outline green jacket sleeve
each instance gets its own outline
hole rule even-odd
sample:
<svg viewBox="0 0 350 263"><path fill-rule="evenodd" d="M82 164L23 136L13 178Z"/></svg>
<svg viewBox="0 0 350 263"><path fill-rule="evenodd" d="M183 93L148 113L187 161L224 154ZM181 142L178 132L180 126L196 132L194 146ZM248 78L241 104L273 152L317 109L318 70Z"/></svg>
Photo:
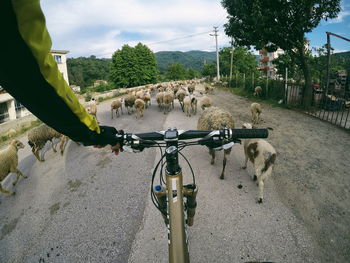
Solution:
<svg viewBox="0 0 350 263"><path fill-rule="evenodd" d="M0 47L2 51L2 55L0 59L0 85L15 98L23 104L27 109L44 122L58 131L68 136L74 140L83 142L100 133L100 129L95 118L87 113L85 109L79 102L59 71L56 63L51 53L51 39L47 31L45 23L45 19L40 6L39 0L0 0L0 27L1 36Z"/></svg>

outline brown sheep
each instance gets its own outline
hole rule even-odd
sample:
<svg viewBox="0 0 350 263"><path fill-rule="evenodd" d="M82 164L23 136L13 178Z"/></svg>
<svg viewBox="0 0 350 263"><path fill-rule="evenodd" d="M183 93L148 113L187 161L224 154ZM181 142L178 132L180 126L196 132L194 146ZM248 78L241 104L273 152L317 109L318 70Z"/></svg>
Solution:
<svg viewBox="0 0 350 263"><path fill-rule="evenodd" d="M232 115L228 112L217 107L209 107L204 110L198 120L197 129L200 130L216 130L226 128L230 129L234 129L234 123ZM223 169L221 174L220 179L224 179L224 175L226 164L226 155L229 155L231 151L231 148L227 149L224 149ZM213 166L215 159L215 150L211 148L209 148L209 154L212 156L211 163Z"/></svg>
<svg viewBox="0 0 350 263"><path fill-rule="evenodd" d="M123 102L123 99L118 99L113 101L112 100L111 107L111 116L112 116L111 118L113 119L113 110L117 111L116 112L116 113L117 118L120 114L119 113L119 108L122 114L123 114L122 106Z"/></svg>

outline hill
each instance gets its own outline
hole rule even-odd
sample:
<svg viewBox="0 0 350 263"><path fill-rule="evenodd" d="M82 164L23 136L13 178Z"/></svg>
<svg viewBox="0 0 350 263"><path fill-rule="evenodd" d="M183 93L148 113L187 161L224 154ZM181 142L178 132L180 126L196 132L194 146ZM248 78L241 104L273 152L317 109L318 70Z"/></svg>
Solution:
<svg viewBox="0 0 350 263"><path fill-rule="evenodd" d="M164 73L168 65L172 63L178 63L182 64L185 68L191 68L197 71L201 71L205 63L209 63L216 60L216 52L196 51L190 51L186 52L176 51L161 51L155 53L155 55L160 73Z"/></svg>

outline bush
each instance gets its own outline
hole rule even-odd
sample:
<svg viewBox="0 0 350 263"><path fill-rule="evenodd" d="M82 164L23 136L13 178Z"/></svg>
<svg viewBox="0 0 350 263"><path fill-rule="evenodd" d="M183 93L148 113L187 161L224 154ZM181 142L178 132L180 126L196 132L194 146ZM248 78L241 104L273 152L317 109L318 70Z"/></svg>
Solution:
<svg viewBox="0 0 350 263"><path fill-rule="evenodd" d="M92 98L91 94L87 93L89 94L86 94L85 98L85 102L87 102L91 100Z"/></svg>
<svg viewBox="0 0 350 263"><path fill-rule="evenodd" d="M98 92L102 92L115 89L117 88L112 84L108 83L109 84L101 84L95 88L94 87L93 91Z"/></svg>

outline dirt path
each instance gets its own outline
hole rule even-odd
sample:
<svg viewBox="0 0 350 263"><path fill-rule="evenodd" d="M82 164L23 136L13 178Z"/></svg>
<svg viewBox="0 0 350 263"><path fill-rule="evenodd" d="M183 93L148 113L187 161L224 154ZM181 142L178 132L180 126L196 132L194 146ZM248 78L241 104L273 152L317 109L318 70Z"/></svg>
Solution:
<svg viewBox="0 0 350 263"><path fill-rule="evenodd" d="M305 226L324 252L323 259L327 262L348 262L350 255L350 161L350 133L325 122L298 112L262 104L263 110L261 127L271 127L275 130L270 132L268 141L275 147L278 153L276 166L272 178L274 185L274 190L278 192L281 200L297 217ZM250 122L250 105L252 101L232 94L223 90L216 90L213 100L215 105L231 110L238 128L245 122Z"/></svg>

